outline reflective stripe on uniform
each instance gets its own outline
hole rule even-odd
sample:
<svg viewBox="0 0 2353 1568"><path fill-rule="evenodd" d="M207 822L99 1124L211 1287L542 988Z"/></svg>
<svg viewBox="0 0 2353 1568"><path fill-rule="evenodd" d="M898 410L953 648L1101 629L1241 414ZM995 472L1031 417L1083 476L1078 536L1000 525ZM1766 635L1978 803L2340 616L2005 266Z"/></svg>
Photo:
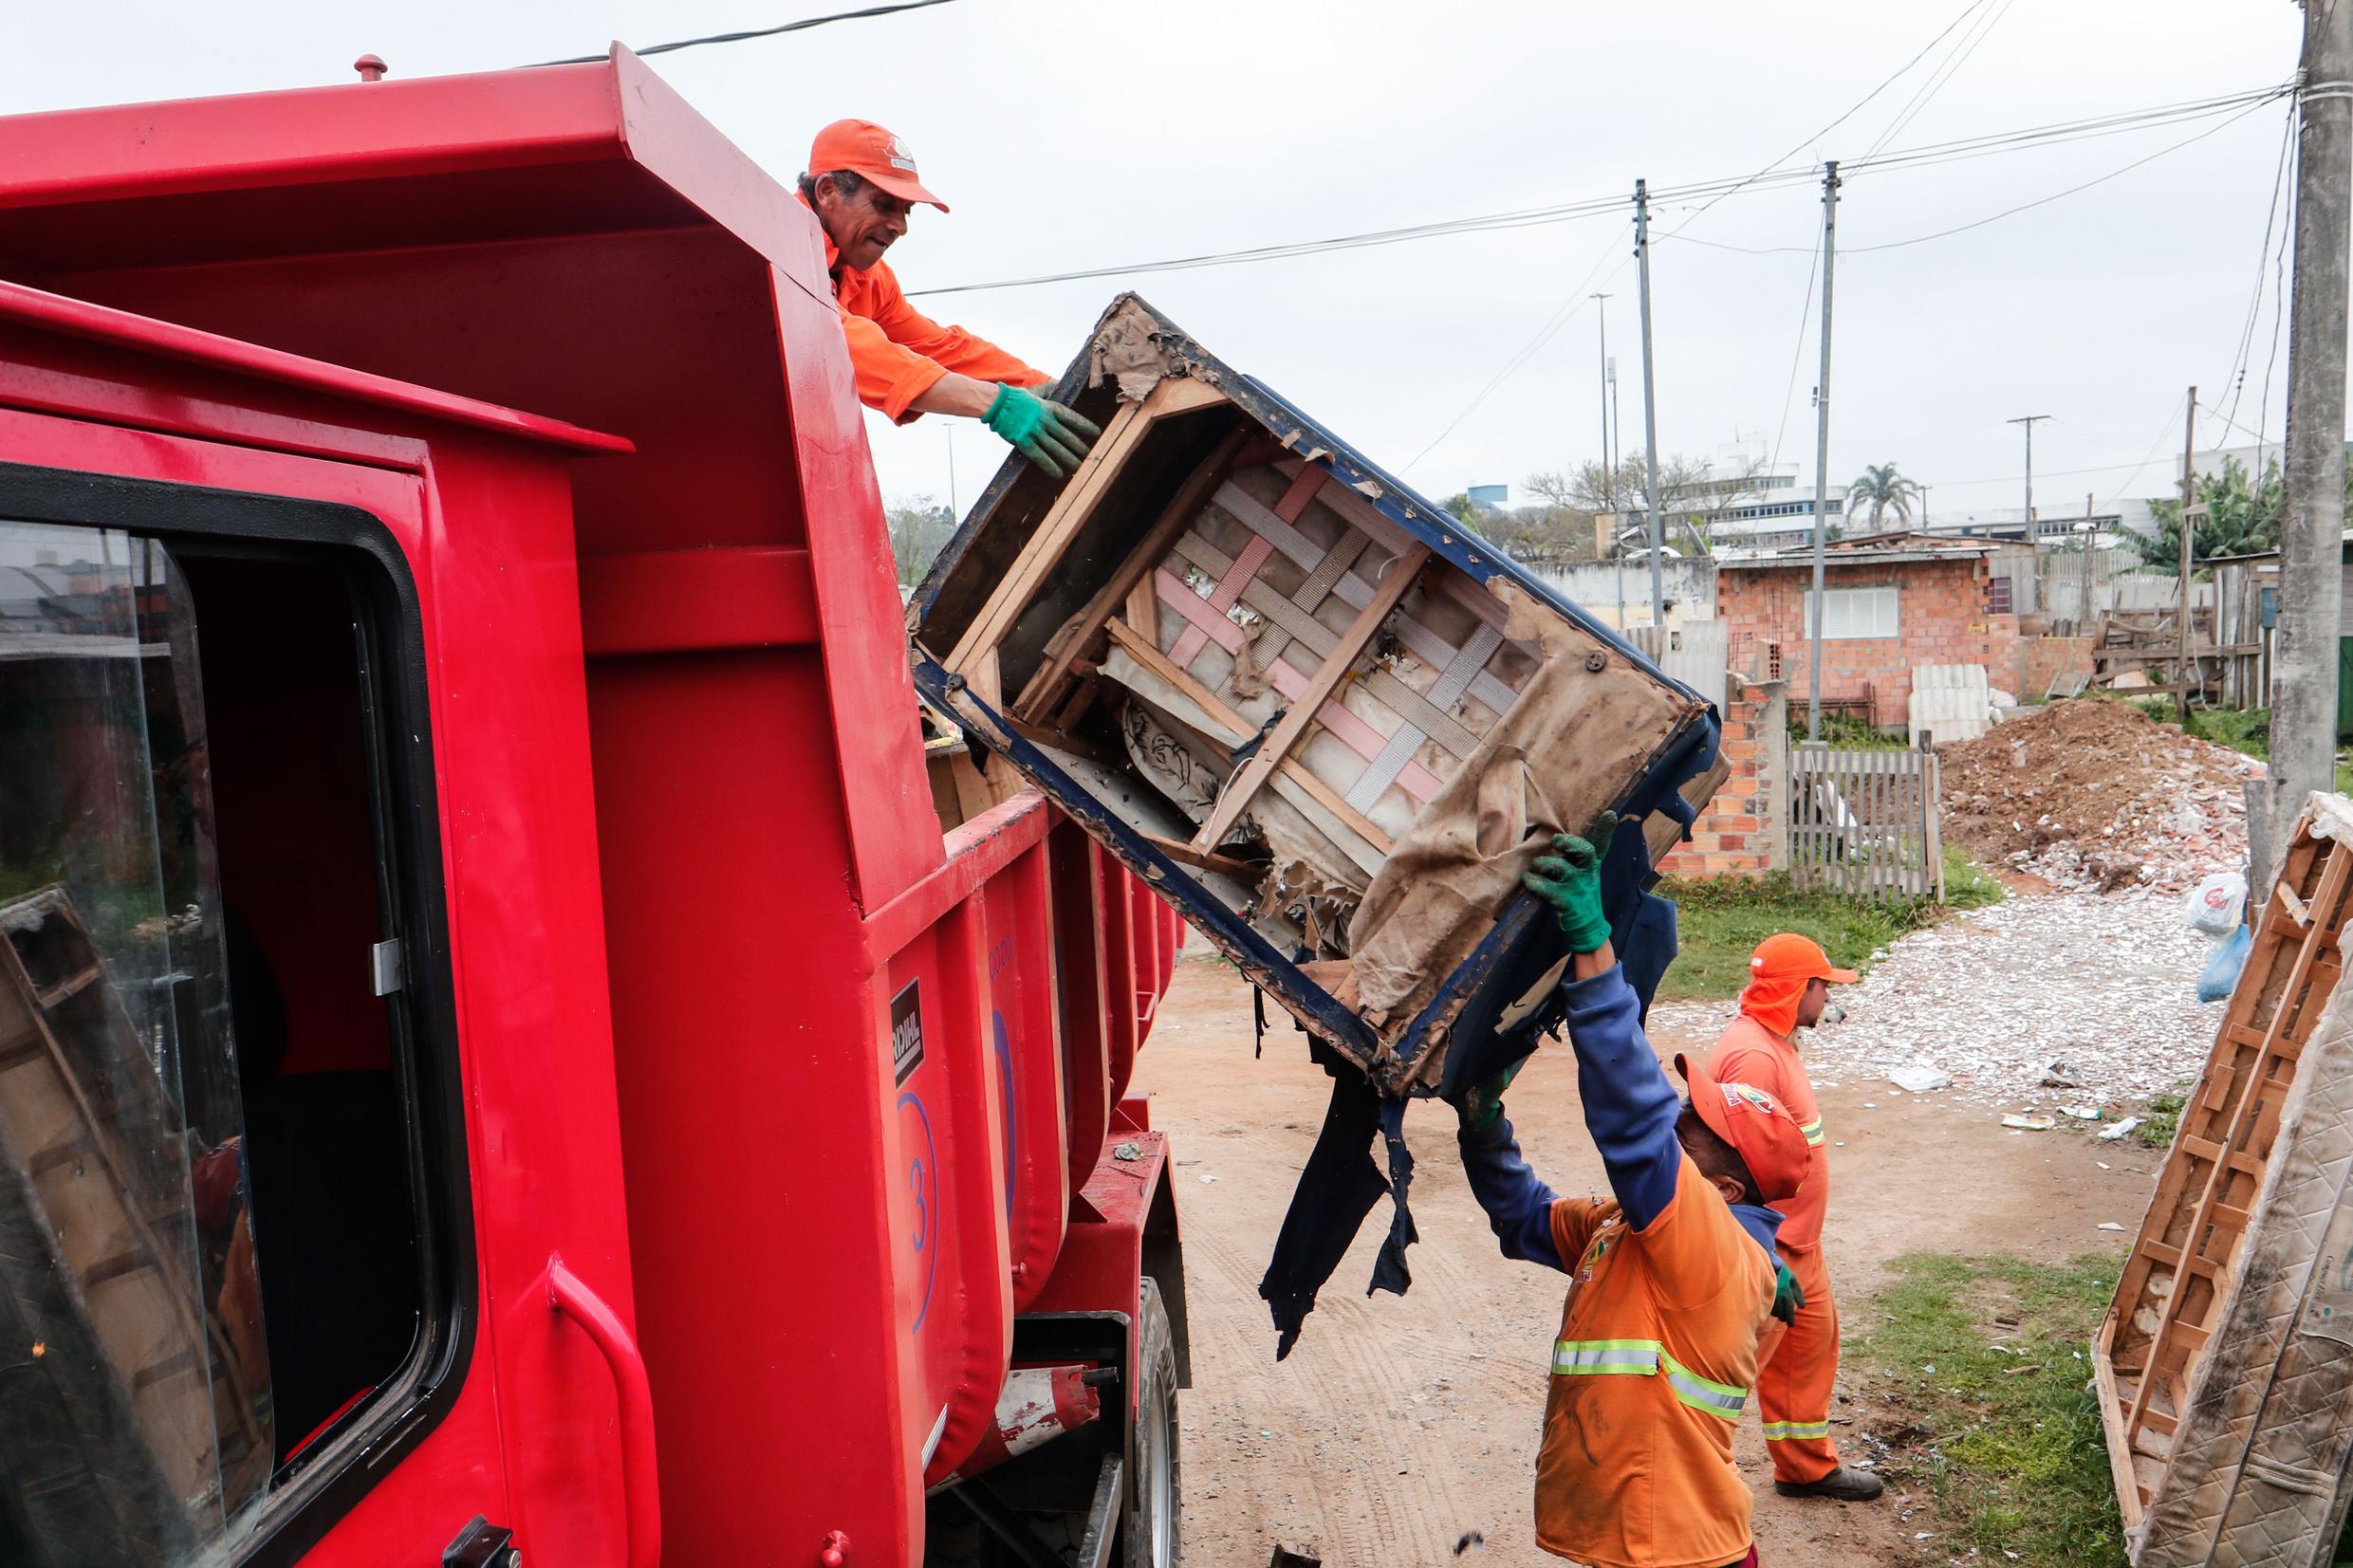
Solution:
<svg viewBox="0 0 2353 1568"><path fill-rule="evenodd" d="M1665 1352L1659 1342L1647 1340L1561 1341L1556 1344L1551 1372L1557 1375L1627 1374L1647 1375L1664 1371L1671 1391L1680 1402L1728 1420L1735 1420L1743 1410L1748 1389L1717 1382L1692 1372Z"/></svg>
<svg viewBox="0 0 2353 1568"><path fill-rule="evenodd" d="M1767 1441L1825 1439L1829 1434L1829 1423L1825 1420L1818 1422L1768 1422L1763 1425L1764 1435Z"/></svg>
<svg viewBox="0 0 2353 1568"><path fill-rule="evenodd" d="M1820 1146L1824 1140L1824 1121L1819 1116L1812 1121L1802 1125L1801 1130L1809 1146Z"/></svg>
<svg viewBox="0 0 2353 1568"><path fill-rule="evenodd" d="M1695 1374L1661 1352L1669 1385L1680 1402L1728 1420L1736 1420L1744 1406L1748 1392L1745 1388L1716 1382Z"/></svg>
<svg viewBox="0 0 2353 1568"><path fill-rule="evenodd" d="M1557 1342L1551 1369L1556 1375L1614 1374L1649 1374L1657 1373L1661 1351L1658 1341L1639 1340L1563 1341Z"/></svg>

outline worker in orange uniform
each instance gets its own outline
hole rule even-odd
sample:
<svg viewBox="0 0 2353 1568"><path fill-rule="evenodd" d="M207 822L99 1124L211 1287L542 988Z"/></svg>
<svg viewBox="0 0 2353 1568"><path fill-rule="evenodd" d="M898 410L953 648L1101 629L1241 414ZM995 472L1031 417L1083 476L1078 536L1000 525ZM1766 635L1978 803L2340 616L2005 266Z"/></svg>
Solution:
<svg viewBox="0 0 2353 1568"><path fill-rule="evenodd" d="M1069 408L1042 396L1055 378L972 333L930 320L908 304L883 255L906 231L913 206L925 203L949 211L918 179L915 159L898 137L871 121L845 119L824 127L813 141L807 171L799 178L799 197L815 213L825 235L825 255L862 402L903 425L927 412L977 418L1047 473L1060 477L1075 470L1101 431Z"/></svg>
<svg viewBox="0 0 2353 1568"><path fill-rule="evenodd" d="M1589 839L1562 836L1526 878L1528 887L1556 909L1574 957L1566 994L1567 1033L1577 1061L1584 1117L1602 1155L1615 1201L1558 1197L1528 1169L1500 1110L1508 1070L1458 1098L1459 1143L1470 1182L1507 1255L1573 1273L1555 1346L1535 1490L1535 1533L1543 1549L1592 1568L1732 1568L1755 1562L1749 1489L1732 1463L1732 1435L1756 1371L1759 1336L1772 1314L1794 1312L1794 1299L1778 1301L1772 1234L1782 1219L1767 1203L1797 1192L1809 1156L1798 1120L1761 1089L1717 1079L1677 1058L1692 1098L1681 1104L1639 1025L1640 1002L1614 959L1598 871L1616 820L1606 813Z"/></svg>
<svg viewBox="0 0 2353 1568"><path fill-rule="evenodd" d="M1820 945L1798 933L1771 934L1754 950L1737 1018L1719 1039L1709 1071L1763 1088L1798 1116L1810 1147L1809 1172L1798 1194L1776 1205L1784 1216L1777 1240L1780 1258L1801 1285L1806 1302L1776 1344L1769 1340L1756 1393L1779 1494L1855 1501L1875 1500L1884 1487L1878 1474L1843 1466L1829 1434L1829 1415L1839 1359L1839 1322L1821 1239L1829 1188L1827 1152L1819 1105L1795 1042L1796 1031L1817 1024L1830 1005L1828 985L1853 983L1856 972L1834 968Z"/></svg>

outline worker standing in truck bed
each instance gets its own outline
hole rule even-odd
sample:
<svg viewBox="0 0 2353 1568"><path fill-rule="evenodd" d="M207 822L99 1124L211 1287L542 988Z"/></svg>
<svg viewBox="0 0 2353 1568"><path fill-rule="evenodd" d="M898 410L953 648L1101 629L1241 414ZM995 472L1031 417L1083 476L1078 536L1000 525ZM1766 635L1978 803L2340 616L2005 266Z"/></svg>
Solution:
<svg viewBox="0 0 2353 1568"><path fill-rule="evenodd" d="M915 160L900 138L871 120L843 120L822 128L813 142L808 167L798 182L800 199L815 213L825 235L825 258L848 341L861 401L902 424L929 412L977 418L1046 471L1058 477L1074 470L1101 431L1070 409L1041 395L1054 378L965 329L934 322L909 304L883 255L906 232L913 207L922 203L949 211L919 180Z"/></svg>
<svg viewBox="0 0 2353 1568"><path fill-rule="evenodd" d="M1770 1316L1795 1306L1781 1300L1771 1240L1781 1217L1765 1204L1798 1191L1809 1154L1797 1120L1764 1092L1677 1061L1691 1086L1690 1103L1679 1102L1639 1024L1639 1002L1615 961L1598 875L1616 819L1605 814L1590 839L1562 836L1525 880L1558 912L1573 955L1566 1017L1585 1121L1601 1153L1616 1201L1556 1197L1524 1164L1500 1103L1507 1072L1460 1098L1460 1145L1469 1179L1507 1254L1573 1273L1555 1346L1535 1491L1536 1539L1547 1551L1594 1568L1731 1568L1754 1561L1749 1489L1732 1463L1732 1435L1756 1371L1759 1335Z"/></svg>
<svg viewBox="0 0 2353 1568"><path fill-rule="evenodd" d="M1821 1239L1829 1188L1827 1149L1819 1106L1796 1044L1797 1031L1817 1024L1830 1008L1828 985L1853 983L1856 973L1831 966L1822 947L1801 933L1784 932L1769 936L1751 954L1750 982L1740 997L1739 1015L1719 1039L1709 1066L1716 1076L1754 1084L1774 1096L1799 1117L1810 1148L1808 1174L1798 1194L1775 1205L1784 1217L1775 1244L1781 1260L1800 1283L1806 1302L1785 1333L1768 1343L1756 1391L1778 1494L1865 1502L1881 1496L1884 1484L1875 1473L1843 1466L1829 1434L1829 1413L1839 1359L1840 1327Z"/></svg>

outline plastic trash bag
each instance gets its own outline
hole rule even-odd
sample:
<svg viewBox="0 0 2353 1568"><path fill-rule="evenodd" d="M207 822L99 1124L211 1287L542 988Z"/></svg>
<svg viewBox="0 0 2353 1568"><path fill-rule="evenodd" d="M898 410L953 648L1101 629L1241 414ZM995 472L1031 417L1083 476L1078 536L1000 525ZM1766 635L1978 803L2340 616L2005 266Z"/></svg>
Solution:
<svg viewBox="0 0 2353 1568"><path fill-rule="evenodd" d="M2196 995L2201 1004L2226 1000L2233 993L2251 946L2251 932L2240 925L2215 950L2198 979Z"/></svg>
<svg viewBox="0 0 2353 1568"><path fill-rule="evenodd" d="M2242 909L2249 890L2245 876L2237 872L2224 872L2207 876L2190 892L2184 908L2191 928L2211 940L2221 941L2240 926Z"/></svg>

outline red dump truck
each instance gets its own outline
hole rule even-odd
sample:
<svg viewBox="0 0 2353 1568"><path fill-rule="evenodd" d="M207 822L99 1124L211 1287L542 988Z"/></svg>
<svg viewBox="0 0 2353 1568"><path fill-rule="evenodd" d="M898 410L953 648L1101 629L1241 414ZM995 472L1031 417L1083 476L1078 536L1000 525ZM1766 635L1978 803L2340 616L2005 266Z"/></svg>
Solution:
<svg viewBox="0 0 2353 1568"><path fill-rule="evenodd" d="M1518 855L1605 807L1640 820L1603 869L1619 951L1645 988L1675 950L1651 866L1722 776L1710 705L1293 406L1130 295L1114 301L1061 384L1105 434L1066 484L1010 462L903 607L815 221L625 49L589 65L0 120L0 1563L28 1568L343 1564L1140 1567L1179 1558L1176 1394L1189 1378L1182 1260L1164 1143L1128 1086L1188 920L1311 1036L1333 1098L1261 1286L1279 1355L1377 1200L1393 1200L1375 1283L1408 1284L1404 1099L1477 1082L1558 1020L1565 943L1519 887Z"/></svg>
<svg viewBox="0 0 2353 1568"><path fill-rule="evenodd" d="M1173 1405L1187 1368L1181 1271L1162 1140L1126 1087L1183 932L1174 913L1035 792L990 787L954 743L925 748L884 526L816 228L790 197L625 50L602 64L19 118L0 123L0 1562L55 1568L212 1564L651 1564L1169 1563L1177 1558Z"/></svg>

